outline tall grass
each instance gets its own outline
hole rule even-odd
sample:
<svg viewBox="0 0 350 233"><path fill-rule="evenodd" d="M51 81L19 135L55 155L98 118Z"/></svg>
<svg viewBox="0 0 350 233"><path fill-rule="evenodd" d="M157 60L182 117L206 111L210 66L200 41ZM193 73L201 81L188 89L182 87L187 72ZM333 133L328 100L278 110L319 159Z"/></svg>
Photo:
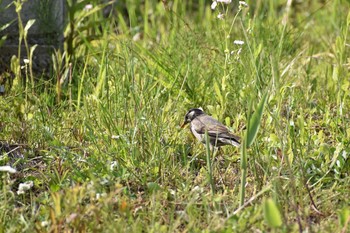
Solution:
<svg viewBox="0 0 350 233"><path fill-rule="evenodd" d="M67 44L64 51L58 52L53 56L56 71L49 79L30 82L35 87L25 90L14 84L10 93L0 98L0 152L0 166L8 164L18 169L16 174L1 172L0 223L3 232L31 231L148 232L214 231L221 232L273 231L280 232L346 232L349 227L349 204L347 195L350 186L349 173L349 108L348 51L349 5L344 1L313 1L286 5L284 1L251 1L248 8L241 8L235 0L230 5L218 4L215 10L210 9L211 1L159 1L147 0L141 4L137 0L114 5L116 12L105 18L100 10L105 6L93 1L93 10L84 9L84 0L79 6L69 1L70 21L66 31ZM181 130L179 126L187 110L193 107L202 107L209 114L220 120L243 138L242 150L230 146L213 156L207 148L194 140L188 130ZM21 195L17 194L19 184L30 180L34 182L34 187ZM245 41L243 45L235 44L235 40ZM223 19L217 19L219 13L225 14Z"/></svg>

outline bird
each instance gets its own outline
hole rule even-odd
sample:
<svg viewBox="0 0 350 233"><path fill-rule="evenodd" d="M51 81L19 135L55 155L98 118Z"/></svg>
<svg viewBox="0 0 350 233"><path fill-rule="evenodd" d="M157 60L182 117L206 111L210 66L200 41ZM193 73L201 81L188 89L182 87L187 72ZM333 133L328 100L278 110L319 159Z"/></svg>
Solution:
<svg viewBox="0 0 350 233"><path fill-rule="evenodd" d="M184 121L180 128L183 128L190 123L190 129L192 133L198 140L204 144L206 143L205 134L206 130L209 138L209 143L211 148L218 148L222 146L229 145L240 147L240 137L232 134L228 128L217 120L212 117L208 115L200 108L192 108L186 113Z"/></svg>

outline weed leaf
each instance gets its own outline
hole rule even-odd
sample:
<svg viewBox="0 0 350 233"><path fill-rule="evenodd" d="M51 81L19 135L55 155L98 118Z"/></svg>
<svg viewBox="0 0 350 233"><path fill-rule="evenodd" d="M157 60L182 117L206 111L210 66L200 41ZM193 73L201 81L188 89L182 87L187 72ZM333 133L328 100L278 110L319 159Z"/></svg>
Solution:
<svg viewBox="0 0 350 233"><path fill-rule="evenodd" d="M281 215L275 203L272 199L269 199L264 202L263 210L264 212L264 216L265 220L270 227L278 227L282 225L282 222Z"/></svg>
<svg viewBox="0 0 350 233"><path fill-rule="evenodd" d="M247 136L247 147L250 147L254 141L256 137L257 133L259 129L262 116L264 108L267 98L267 91L259 103L258 107L250 119L249 124Z"/></svg>

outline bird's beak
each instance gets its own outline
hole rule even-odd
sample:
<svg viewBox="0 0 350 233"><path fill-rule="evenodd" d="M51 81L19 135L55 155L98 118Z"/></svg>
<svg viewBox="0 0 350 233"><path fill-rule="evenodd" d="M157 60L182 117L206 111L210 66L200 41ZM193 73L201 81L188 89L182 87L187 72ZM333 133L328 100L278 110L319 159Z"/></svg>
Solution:
<svg viewBox="0 0 350 233"><path fill-rule="evenodd" d="M182 123L181 128L183 128L189 123L187 122L183 122L183 125Z"/></svg>

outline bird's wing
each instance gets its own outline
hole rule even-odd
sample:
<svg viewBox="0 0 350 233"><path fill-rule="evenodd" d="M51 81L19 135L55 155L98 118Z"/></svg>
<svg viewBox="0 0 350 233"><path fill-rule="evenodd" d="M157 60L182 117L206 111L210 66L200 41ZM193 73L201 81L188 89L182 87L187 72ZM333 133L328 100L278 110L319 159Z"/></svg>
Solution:
<svg viewBox="0 0 350 233"><path fill-rule="evenodd" d="M220 137L230 139L239 142L241 138L237 136L232 134L227 127L215 119L207 115L205 115L205 117L200 116L193 120L195 124L194 125L196 126L192 128L199 134L205 134L206 129L207 131L209 136L214 137Z"/></svg>

